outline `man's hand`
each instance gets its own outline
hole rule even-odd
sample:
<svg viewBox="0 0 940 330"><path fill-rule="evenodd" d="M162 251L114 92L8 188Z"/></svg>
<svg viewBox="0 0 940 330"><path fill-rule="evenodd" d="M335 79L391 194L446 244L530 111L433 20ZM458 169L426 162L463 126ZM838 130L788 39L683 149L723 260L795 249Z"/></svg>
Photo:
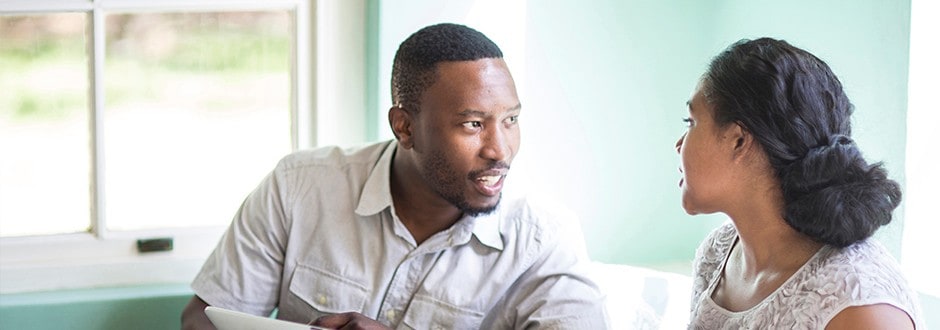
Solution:
<svg viewBox="0 0 940 330"><path fill-rule="evenodd" d="M333 329L352 330L366 330L391 329L384 325L366 316L356 312L349 312L345 313L324 316L317 319L311 325Z"/></svg>
<svg viewBox="0 0 940 330"><path fill-rule="evenodd" d="M208 304L199 297L194 295L188 304L184 309L181 316L181 328L187 330L203 330L216 329L215 327L208 318L204 311Z"/></svg>

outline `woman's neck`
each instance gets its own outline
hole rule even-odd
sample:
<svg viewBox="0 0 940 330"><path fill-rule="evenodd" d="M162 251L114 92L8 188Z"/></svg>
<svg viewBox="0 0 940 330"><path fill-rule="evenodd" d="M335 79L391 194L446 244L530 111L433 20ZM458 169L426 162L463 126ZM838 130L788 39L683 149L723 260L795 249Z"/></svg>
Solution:
<svg viewBox="0 0 940 330"><path fill-rule="evenodd" d="M814 241L809 237L797 231L787 223L783 217L784 211L783 197L778 193L771 192L763 194L753 194L745 206L729 214L737 230L740 240L734 248L741 258L741 265L746 273L781 272L795 271L814 255L824 245Z"/></svg>

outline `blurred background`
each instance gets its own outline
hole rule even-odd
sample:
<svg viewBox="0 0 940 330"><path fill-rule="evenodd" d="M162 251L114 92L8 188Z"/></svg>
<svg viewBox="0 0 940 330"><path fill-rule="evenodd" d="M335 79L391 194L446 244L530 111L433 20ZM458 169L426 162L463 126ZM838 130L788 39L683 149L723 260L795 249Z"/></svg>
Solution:
<svg viewBox="0 0 940 330"><path fill-rule="evenodd" d="M785 40L824 59L841 79L855 107L854 136L870 161L884 161L891 177L903 184L906 196L892 223L876 235L898 259L921 296L930 325L940 325L940 271L934 255L940 228L929 212L933 188L940 180L931 170L931 126L938 118L927 98L936 88L937 6L933 1L826 0L822 1L671 0L569 1L277 0L262 4L235 0L175 1L0 1L0 328L51 328L62 322L44 324L38 316L53 307L78 328L179 328L178 313L191 295L188 285L242 200L283 155L293 150L333 144L348 146L392 138L387 126L391 62L399 43L419 28L439 22L462 23L484 32L501 47L518 86L522 103L522 145L509 184L564 204L579 215L591 257L597 262L629 265L688 275L696 247L709 231L727 220L721 215L687 216L680 206L675 142L684 131L685 103L710 59L736 40L767 36ZM168 251L140 252L138 239L171 238L174 245ZM148 312L126 313L131 307Z"/></svg>

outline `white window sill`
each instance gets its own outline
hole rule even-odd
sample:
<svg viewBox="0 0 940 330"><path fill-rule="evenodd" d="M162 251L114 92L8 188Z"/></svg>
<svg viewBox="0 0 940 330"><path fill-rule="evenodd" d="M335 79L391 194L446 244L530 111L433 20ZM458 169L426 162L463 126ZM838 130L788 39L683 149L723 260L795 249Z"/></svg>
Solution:
<svg viewBox="0 0 940 330"><path fill-rule="evenodd" d="M174 229L111 233L107 239L96 239L90 234L80 234L11 238L0 238L0 294L86 288L175 283L187 283L191 281L215 246L224 231L224 227ZM137 238L173 237L173 251L141 253L137 252Z"/></svg>

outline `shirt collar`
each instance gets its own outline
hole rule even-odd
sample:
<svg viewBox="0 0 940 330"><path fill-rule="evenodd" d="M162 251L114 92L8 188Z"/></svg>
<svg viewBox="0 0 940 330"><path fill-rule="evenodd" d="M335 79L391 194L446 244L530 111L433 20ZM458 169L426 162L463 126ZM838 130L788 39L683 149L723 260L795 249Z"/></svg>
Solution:
<svg viewBox="0 0 940 330"><path fill-rule="evenodd" d="M501 211L499 208L490 214L480 216L475 218L473 232L474 236L483 244L498 250L503 250L503 243L500 231Z"/></svg>
<svg viewBox="0 0 940 330"><path fill-rule="evenodd" d="M359 202L355 211L356 215L367 216L377 214L392 205L392 199L390 187L390 174L393 155L394 155L397 148L397 140L392 140L388 144L369 175L366 181L360 196Z"/></svg>
<svg viewBox="0 0 940 330"><path fill-rule="evenodd" d="M392 159L397 149L397 140L392 140L382 153L364 185L355 213L361 216L370 216L391 208L393 202L390 187L390 180ZM503 250L503 243L500 231L501 208L497 208L494 212L469 219L465 217L462 221L467 221L473 226L472 233L482 244L498 250Z"/></svg>

